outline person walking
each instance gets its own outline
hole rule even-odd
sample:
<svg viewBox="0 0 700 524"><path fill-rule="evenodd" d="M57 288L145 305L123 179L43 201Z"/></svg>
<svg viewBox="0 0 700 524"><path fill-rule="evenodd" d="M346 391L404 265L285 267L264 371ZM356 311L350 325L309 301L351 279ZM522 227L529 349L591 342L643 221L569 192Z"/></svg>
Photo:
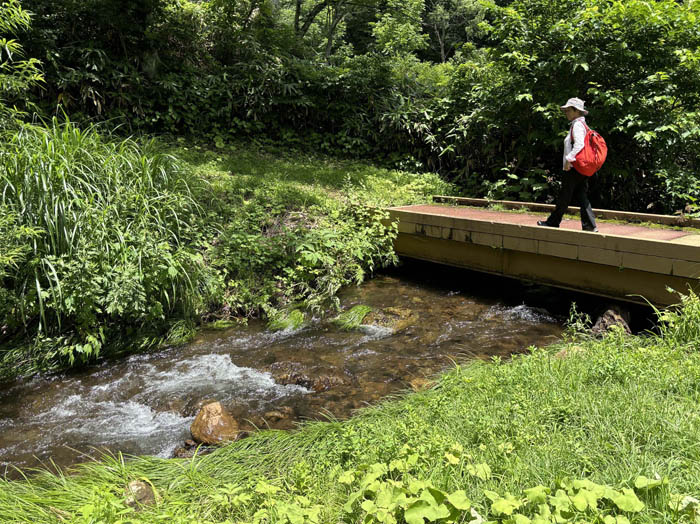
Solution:
<svg viewBox="0 0 700 524"><path fill-rule="evenodd" d="M588 112L584 107L584 101L579 98L570 98L565 105L560 107L570 122L570 130L564 141L564 149L563 168L565 172L562 187L557 199L555 209L545 221L537 221L537 226L553 227L558 228L573 196L580 202L580 212L582 227L584 231L598 232L595 219L587 194L589 176L582 175L572 168L572 163L576 161L576 156L584 147L584 140L588 130L585 119Z"/></svg>

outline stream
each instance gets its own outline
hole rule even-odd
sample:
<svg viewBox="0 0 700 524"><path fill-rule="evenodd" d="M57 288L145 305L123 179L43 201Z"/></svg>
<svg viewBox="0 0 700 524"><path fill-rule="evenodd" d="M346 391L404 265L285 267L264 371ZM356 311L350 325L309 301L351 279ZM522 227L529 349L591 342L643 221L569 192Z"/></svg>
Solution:
<svg viewBox="0 0 700 524"><path fill-rule="evenodd" d="M362 303L378 311L393 311L405 321L399 331L377 325L363 325L359 331L343 331L328 321L330 317L316 318L300 330L271 332L259 321L227 330L203 332L190 344L101 363L79 371L9 383L0 393L0 464L8 475L14 467L24 468L50 464L66 466L107 451L168 457L190 437L189 428L199 408L208 401L220 400L236 418L254 427L293 428L299 421L331 415L341 418L392 393L424 386L427 378L463 359L506 357L535 345L549 345L560 338L572 295L560 291L436 265L414 263L382 274L360 286L344 290L340 297L343 311Z"/></svg>

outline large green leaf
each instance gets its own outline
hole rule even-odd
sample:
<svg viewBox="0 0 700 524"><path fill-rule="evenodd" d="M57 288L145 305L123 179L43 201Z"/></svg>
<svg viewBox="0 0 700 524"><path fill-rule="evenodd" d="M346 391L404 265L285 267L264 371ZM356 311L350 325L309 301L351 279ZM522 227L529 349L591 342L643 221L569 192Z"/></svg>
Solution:
<svg viewBox="0 0 700 524"><path fill-rule="evenodd" d="M406 509L404 513L404 518L408 524L424 524L424 519L426 519L430 522L433 522L439 519L450 517L450 510L445 505L434 505L426 500L417 500Z"/></svg>
<svg viewBox="0 0 700 524"><path fill-rule="evenodd" d="M624 511L637 513L645 507L644 503L640 501L634 491L628 488L623 488L621 493L616 493L612 496L610 498L618 508Z"/></svg>
<svg viewBox="0 0 700 524"><path fill-rule="evenodd" d="M471 503L469 499L468 499L464 490L459 490L452 493L447 496L447 501L455 507L456 509L466 511L471 507Z"/></svg>
<svg viewBox="0 0 700 524"><path fill-rule="evenodd" d="M550 489L540 485L524 490L524 493L530 503L534 503L539 504L546 503L547 497L551 491Z"/></svg>
<svg viewBox="0 0 700 524"><path fill-rule="evenodd" d="M492 502L491 510L497 515L503 515L507 516L512 515L514 511L522 506L522 502L511 494L507 493L504 497L500 497Z"/></svg>

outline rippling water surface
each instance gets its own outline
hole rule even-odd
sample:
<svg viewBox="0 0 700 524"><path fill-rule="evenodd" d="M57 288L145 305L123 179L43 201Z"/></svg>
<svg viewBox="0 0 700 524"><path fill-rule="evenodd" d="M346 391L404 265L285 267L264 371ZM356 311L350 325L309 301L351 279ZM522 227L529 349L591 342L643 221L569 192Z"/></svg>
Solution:
<svg viewBox="0 0 700 524"><path fill-rule="evenodd" d="M563 309L550 288L531 288L506 280L430 265L418 265L373 279L362 286L344 291L341 301L344 310L363 303L380 312L389 308L406 320L407 327L397 332L380 325L365 325L356 332L343 332L325 319L313 319L309 325L297 331L270 333L259 322L226 331L206 332L189 345L101 364L79 372L9 384L0 394L0 465L21 467L36 466L51 459L63 466L83 459L97 448L128 453L167 456L189 436L189 427L199 407L208 400L221 400L236 417L255 425L288 428L299 420L316 417L326 410L339 418L394 391L404 390L461 359L503 357L526 350L527 346L552 344L561 334L561 318L555 318L552 312ZM320 388L303 381L287 384L291 369L295 377L322 378Z"/></svg>

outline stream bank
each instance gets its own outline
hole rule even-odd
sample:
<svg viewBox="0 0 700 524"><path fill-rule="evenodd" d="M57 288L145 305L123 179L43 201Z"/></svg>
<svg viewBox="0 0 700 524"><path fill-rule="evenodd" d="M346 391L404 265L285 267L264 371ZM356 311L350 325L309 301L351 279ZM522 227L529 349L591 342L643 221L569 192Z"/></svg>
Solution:
<svg viewBox="0 0 700 524"><path fill-rule="evenodd" d="M397 331L377 324L362 325L358 331L342 331L326 318L315 318L302 329L272 332L257 320L244 327L202 333L193 343L101 364L80 371L16 382L0 394L0 458L3 467L35 467L51 460L63 467L106 451L169 457L189 436L189 427L201 405L216 399L247 427L292 429L298 421L328 416L346 419L354 410L403 390L424 388L433 375L461 360L506 358L533 345L543 347L559 340L572 299L586 304L586 297L547 288L429 264L407 263L358 287L346 289L340 297L343 311L361 303L371 307L376 316L383 311L397 311L404 318Z"/></svg>

